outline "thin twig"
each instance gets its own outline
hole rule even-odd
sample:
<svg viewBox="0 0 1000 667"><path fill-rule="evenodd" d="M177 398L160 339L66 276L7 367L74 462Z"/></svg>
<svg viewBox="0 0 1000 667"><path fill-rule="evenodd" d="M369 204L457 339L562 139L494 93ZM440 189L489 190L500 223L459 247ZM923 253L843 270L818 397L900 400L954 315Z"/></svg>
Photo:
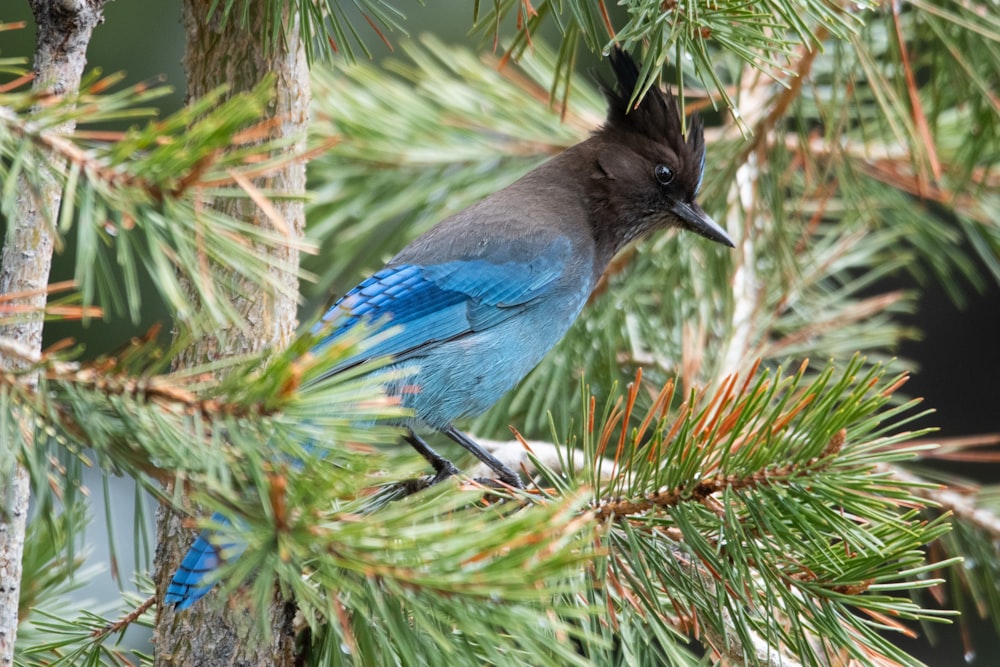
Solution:
<svg viewBox="0 0 1000 667"><path fill-rule="evenodd" d="M93 637L102 639L110 634L122 631L134 622L154 604L156 599L155 596L151 596L133 610L118 620L107 625L100 629L95 630L92 634Z"/></svg>

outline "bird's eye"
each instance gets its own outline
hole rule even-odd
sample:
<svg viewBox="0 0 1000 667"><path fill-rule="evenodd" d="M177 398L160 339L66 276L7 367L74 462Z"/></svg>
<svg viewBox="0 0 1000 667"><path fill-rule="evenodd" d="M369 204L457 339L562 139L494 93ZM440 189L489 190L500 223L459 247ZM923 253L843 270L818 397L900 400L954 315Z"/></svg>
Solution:
<svg viewBox="0 0 1000 667"><path fill-rule="evenodd" d="M674 180L674 173L668 166L661 164L657 164L654 170L654 174L657 181L662 185L668 185Z"/></svg>

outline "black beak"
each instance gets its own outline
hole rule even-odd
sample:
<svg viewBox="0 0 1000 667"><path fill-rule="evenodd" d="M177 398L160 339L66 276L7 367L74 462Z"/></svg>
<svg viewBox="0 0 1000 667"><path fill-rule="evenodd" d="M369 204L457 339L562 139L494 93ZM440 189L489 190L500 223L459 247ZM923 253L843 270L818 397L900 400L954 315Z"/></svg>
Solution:
<svg viewBox="0 0 1000 667"><path fill-rule="evenodd" d="M683 223L686 228L706 238L733 248L734 244L726 232L709 216L705 213L697 203L676 202L672 211Z"/></svg>

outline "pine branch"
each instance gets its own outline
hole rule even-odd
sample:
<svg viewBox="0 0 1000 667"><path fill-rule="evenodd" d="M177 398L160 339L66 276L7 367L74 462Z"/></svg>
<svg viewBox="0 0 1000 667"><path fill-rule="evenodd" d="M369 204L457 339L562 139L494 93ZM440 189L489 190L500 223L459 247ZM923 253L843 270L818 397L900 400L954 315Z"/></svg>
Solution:
<svg viewBox="0 0 1000 667"><path fill-rule="evenodd" d="M579 478L594 487L597 516L611 518L619 529L607 533L615 554L614 579L632 591L618 596L639 604L645 616L664 608L699 610L680 627L711 627L717 635L734 641L727 628L754 628L773 645L782 635L775 612L782 609L805 625L801 628L832 650L852 650L861 661L875 658L834 643L854 643L853 633L869 634L851 613L823 611L806 601L815 596L856 606L876 615L927 616L904 600L882 597L894 578L916 576L921 569L917 542L895 539L896 531L920 522L908 508L922 505L908 486L871 472L874 462L911 457L915 452L893 447L893 441L912 438L912 433L864 441L878 421L860 416L885 404L901 382L881 385L876 372L851 380L858 366L850 366L841 380L834 381L829 368L810 386L798 387L803 371L785 380L728 382L713 395L691 399L676 417L656 412L630 416L635 395L605 415L606 423L581 434L583 451L597 454L620 433L611 482L600 463ZM659 560L652 554L668 545L699 574L692 580L684 567L653 566ZM741 602L723 606L734 620L728 621L719 613L716 585ZM922 539L933 540L948 529L939 520L921 526ZM809 665L816 663L819 655L790 644L785 647ZM755 620L752 600L767 600L768 613ZM835 510L819 529L816 513L827 503ZM899 655L887 642L872 639L884 656ZM866 556L861 546L874 538L880 546ZM830 421L833 396L841 396L834 423ZM850 518L841 528L825 522L846 515ZM871 532L867 538L848 535L858 528ZM651 567L655 573L651 582L638 573ZM742 637L744 654L753 643L749 636ZM900 412L895 407L879 418ZM801 520L802 533L793 528Z"/></svg>
<svg viewBox="0 0 1000 667"><path fill-rule="evenodd" d="M462 629L461 637L480 636L486 617L460 618L459 610L497 596L523 624L537 603L571 590L581 564L614 555L600 577L619 622L663 623L663 633L705 628L704 640L721 652L733 651L733 640L751 650L753 634L814 664L775 624L786 615L801 618L802 630L825 639L831 650L851 650L840 644L864 635L867 646L891 656L888 646L847 610L855 606L874 614L933 619L933 614L884 595L903 577L908 587L934 584L907 578L922 567L917 549L947 528L940 522L921 523L907 508L922 505L907 483L873 471L877 465L912 457L914 449L896 446L911 434L887 435L881 423L902 411L886 407L902 379L887 381L855 362L836 377L830 367L806 385L804 368L794 376L727 381L715 392L692 392L678 412L671 410L672 385L665 388L645 415L637 409L639 382L600 414L592 400L586 428L577 434L586 465L557 472L534 461L553 489L487 510L474 507L482 491L456 493L446 485L390 505L375 504L360 489L367 477L339 472L336 465L354 466L341 444L334 450L317 438L346 416L358 420L359 387L342 378L311 381L332 359L303 359L299 348L221 384L210 374L194 371L168 380L143 374L143 369L165 362L146 341L89 367L48 367L44 395L72 403L93 392L105 392L104 405L149 430L151 409L168 415L194 412L205 431L196 438L213 443L224 433L226 475L217 477L203 444L196 456L184 450L171 465L199 483L198 499L236 520L227 538L247 541L247 555L220 571L227 592L258 571L246 602L266 606L276 583L294 594L312 631L324 637L332 630L321 621L345 612L348 623L323 642L370 647L372 640L416 658L431 646L403 648L390 625L362 630L350 618L372 619L377 597L387 595L407 609L436 608L435 616L418 621L417 636L434 637L441 623ZM571 607L558 606L560 623L545 632L569 632L592 649L597 639L581 632ZM147 452L153 442L191 441L190 429L180 437L121 426ZM300 443L312 440L329 461L299 468L279 464L282 454L316 460ZM549 635L525 632L512 656L533 655ZM756 613L758 598L784 613L771 619ZM92 418L83 424L95 434L110 432L108 422ZM714 604L722 589L736 600L719 611ZM590 509L581 513L580 486L589 489ZM652 582L639 575L653 562L658 562ZM451 612L441 610L442 595L456 605ZM267 430L240 421L272 421ZM662 615L668 609L692 610L677 617ZM96 415L91 404L73 413ZM821 612L813 601L833 605ZM740 592L736 580L755 591ZM262 436L271 444L261 452ZM201 399L218 396L216 405Z"/></svg>
<svg viewBox="0 0 1000 667"><path fill-rule="evenodd" d="M290 430L286 440L297 443L294 454L310 441L314 448L342 435L354 418L390 416L399 412L378 394L379 383L362 373L378 368L378 364L322 382L314 381L332 364L357 351L357 342L333 347L321 354L305 354L308 337L282 355L238 358L164 374L175 353L160 348L155 329L117 352L88 362L67 362L58 355L43 355L35 367L0 375L0 388L8 401L24 406L68 439L62 444L93 448L107 464L167 482L195 474L220 474L234 450L217 448L223 432L236 449L257 450L264 433L257 422L271 420ZM223 367L229 371L224 382L212 379ZM330 405L343 404L343 411L330 413ZM69 488L79 480L65 479L60 483ZM360 441L380 437L377 430ZM25 451L30 461L39 458ZM31 380L38 378L37 390Z"/></svg>
<svg viewBox="0 0 1000 667"><path fill-rule="evenodd" d="M931 599L940 607L955 606L967 620L974 616L992 620L995 627L999 627L997 617L1000 612L1000 590L996 587L998 555L997 537L1000 533L1000 496L995 485L983 486L945 474L924 464L916 469L924 478L938 482L917 487L917 492L935 508L935 512L951 515L953 531L931 546L931 553L936 559L963 558L963 567L954 569L947 584L930 589ZM928 462L951 459L995 463L998 457L995 451L975 451L971 448L995 445L999 439L995 434L987 437L944 439L938 449L927 453L924 457ZM961 635L968 656L981 649L965 629ZM909 470L893 468L890 473L904 480L922 480Z"/></svg>
<svg viewBox="0 0 1000 667"><path fill-rule="evenodd" d="M747 476L719 475L705 479L692 488L677 488L657 491L644 497L641 501L623 500L604 501L596 510L597 519L604 520L658 510L667 510L683 501L701 501L714 510L714 503L707 502L716 494L726 492L741 492L747 490L757 490L761 487L786 484L797 477L817 474L838 455L846 439L846 430L842 429L835 434L826 447L819 455L801 463L794 463L755 472Z"/></svg>
<svg viewBox="0 0 1000 667"><path fill-rule="evenodd" d="M520 58L538 43L532 36L550 22L560 31L562 44L553 77L552 98L556 98L557 88L561 87L563 104L569 96L576 51L581 40L593 52L606 52L614 42L634 50L640 43L646 51L640 75L639 96L657 81L664 64L673 59L676 68L682 52L691 58L693 73L729 107L735 109L728 84L719 73L719 61L736 60L776 80L790 72L787 65L797 45L813 51L828 31L841 39L858 30L862 23L859 12L825 2L786 3L778 2L752 7L738 4L661 2L656 0L628 2L626 11L610 13L604 2L551 2L544 0L536 4L519 0L503 0L482 15L474 14L475 32L492 40L494 51L499 43L502 26L513 13L515 20L515 36L505 50L505 58ZM681 70L677 67L677 89L683 89Z"/></svg>
<svg viewBox="0 0 1000 667"><path fill-rule="evenodd" d="M943 485L929 485L920 477L904 469L895 466L888 470L894 476L901 480L914 485L918 489L917 493L942 511L951 513L959 520L980 530L996 539L1000 539L1000 518L995 511L983 507L977 503L975 497L954 490Z"/></svg>
<svg viewBox="0 0 1000 667"><path fill-rule="evenodd" d="M299 596L314 660L320 664L448 662L476 664L573 663L698 664L686 642L694 637L718 659L826 665L832 655L868 664L913 660L884 641L884 633L906 631L898 619L942 619L895 592L940 588L933 578L955 553L973 553L984 566L946 572L973 592L955 604L998 610L987 495L972 505L944 495L961 520L952 535L932 505L936 491L895 466L920 450L897 430L904 405L897 384L860 362L784 376L775 367L807 356L844 359L861 349L877 360L907 332L896 317L912 308L912 294L869 292L873 281L890 272L928 267L960 295L955 269L978 284L958 241L967 237L999 276L992 158L997 144L997 27L979 3L943 8L917 1L882 13L773 4L764 10L633 2L634 42L649 42L642 75L652 85L669 53L679 81L704 75L703 105L740 91L741 119L757 118L754 144L743 143L738 121L713 129L704 197L745 241L736 258L707 256L685 238L668 236L631 249L603 282L585 317L553 355L479 427L494 434L513 421L528 434L582 447L533 462L542 487L515 499L468 484L435 488L395 502L381 502L416 463L382 456L369 443L393 440L390 429L358 430L357 420L396 415L358 375L315 386L309 379L324 361L307 357L305 343L286 354L226 360L168 374L177 352L140 344L99 364L76 364L63 351L39 356L0 337L0 346L46 374L39 392L26 391L22 374L0 380L0 414L25 406L43 418L26 434L0 418L0 436L18 449L41 487L70 498L81 444L97 444L99 461L131 475L166 475L236 523L230 535L249 544L248 556L222 571L225 591L257 611L270 606L276 588ZM317 240L338 246L322 283L343 289L422 229L580 138L604 116L595 88L568 77L581 39L598 51L623 21L602 3L496 4L490 27L506 12L520 16L516 49L544 22L555 21L566 39L551 53L534 36L517 71L434 42L406 47L414 63L351 69L328 81L319 73L318 134L341 136L313 172L319 185ZM246 265L260 245L232 243L247 230L200 208L206 197L238 195L257 205L269 230L252 240L271 248L284 243L283 219L268 204L271 191L249 180L292 158L254 145L269 129L244 116L221 132L205 113L112 137L79 132L66 141L22 122L23 114L0 114L0 167L31 172L44 156L65 156L78 178L77 224L90 248L109 242L136 267L147 260L136 237L153 238L154 275L172 275L177 265L213 298L221 268ZM144 93L131 90L105 103L107 81L94 78L92 110L128 115ZM196 119L208 151L195 156L179 128ZM99 279L86 279L83 303L115 304ZM214 232L227 249L216 256L185 250ZM358 37L346 17L332 17L337 47ZM31 106L17 85L0 90L1 106ZM739 381L725 374L759 357L762 374ZM620 396L612 383L642 365L647 373ZM308 2L301 27L321 38L316 5ZM240 2L217 6L219 20L245 21ZM103 207L113 209L112 188L128 201L109 229ZM76 113L56 102L45 108L50 123ZM189 225L176 239L160 231L177 219ZM132 305L136 271L128 267L124 300ZM52 427L57 439L42 448L28 445ZM209 328L228 312L224 301L202 323ZM83 255L88 272L113 253ZM584 373L593 386L580 401L574 396ZM908 70L929 83L915 92Z"/></svg>
<svg viewBox="0 0 1000 667"><path fill-rule="evenodd" d="M54 215L37 223L56 234L57 242L72 227L76 227L77 279L85 308L96 301L113 313L126 309L134 319L138 316L141 283L150 280L176 315L197 331L240 320L231 305L220 299L215 283L222 280L227 266L239 266L241 272L273 291L286 289L255 249L259 245L309 251L309 246L291 236L280 215L269 215L270 229L262 229L203 206L206 196L262 200L263 194L249 180L269 175L326 149L333 140L319 141L299 154L288 151L290 141L263 141L275 121L259 121L260 110L273 93L269 84L220 104L223 90L217 90L167 119L122 133L101 133L96 141L92 133L58 134L50 125L82 119L89 123L135 118L150 114L142 105L167 91L138 85L113 94L104 93L118 79L90 77L83 82L80 93L68 101L52 100L45 105L42 117L30 120L23 114L33 99L29 93L16 90L0 95L0 154L10 159L9 168L0 167L0 179L11 184L24 177L27 191L37 190L39 178L54 178L65 199L57 221ZM199 307L195 309L181 288L181 283L195 284ZM0 201L4 211L12 210L16 189L7 187ZM51 171L50 164L68 164L65 172Z"/></svg>
<svg viewBox="0 0 1000 667"><path fill-rule="evenodd" d="M890 617L942 619L938 611L920 610L904 598L886 598L887 591L932 586L921 573L948 564L926 565L919 547L946 534L944 519L924 523L912 509L926 506L924 499L933 486L914 477L894 476L901 470L892 462L910 458L929 445L903 445L919 434L902 433L888 437L878 422L903 412L904 408L885 408L906 377L883 381L878 370L859 376L860 365L851 365L837 382L828 367L812 384L799 386L805 372L783 379L731 379L713 394L693 394L676 415L665 410L674 389L668 385L645 415L635 409L640 379L600 414L592 397L584 431L566 440L570 455L578 446L588 460L583 467L564 466L558 473L528 454L555 497L582 484L593 489L593 519L609 525L605 538L612 555L606 583L615 603L595 601L598 607L609 608L616 635L629 636L622 628L630 614L639 614L644 624L657 617L670 628L699 638L721 655L751 657L764 664L782 651L805 664L820 664L826 652L849 651L866 665L881 659L911 660L872 632L847 609L855 605L883 629L911 633ZM896 539L898 534L916 528L925 542ZM795 618L800 625L786 635L774 625ZM767 599L760 617L746 611ZM719 596L740 600L719 607ZM863 635L866 649L851 651ZM803 532L785 533L800 521ZM677 561L676 567L662 567L665 558ZM839 528L827 521L847 518ZM876 548L865 556L863 543ZM818 523L817 510L829 517ZM790 449L778 444L787 436ZM863 538L851 531L872 532ZM826 421L835 413L839 424ZM817 433L833 433L824 441Z"/></svg>

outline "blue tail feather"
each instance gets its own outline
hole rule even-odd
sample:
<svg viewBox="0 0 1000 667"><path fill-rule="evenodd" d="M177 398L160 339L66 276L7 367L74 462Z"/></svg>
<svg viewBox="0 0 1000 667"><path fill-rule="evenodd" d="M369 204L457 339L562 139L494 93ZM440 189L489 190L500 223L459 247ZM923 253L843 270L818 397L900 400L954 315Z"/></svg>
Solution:
<svg viewBox="0 0 1000 667"><path fill-rule="evenodd" d="M164 599L164 604L174 606L178 611L187 609L209 592L216 582L215 578L209 576L225 561L221 555L224 551L229 559L236 559L246 546L241 544L218 544L218 532L209 530L201 532L186 554L168 586ZM212 515L212 521L221 525L231 525L231 522L218 512Z"/></svg>

